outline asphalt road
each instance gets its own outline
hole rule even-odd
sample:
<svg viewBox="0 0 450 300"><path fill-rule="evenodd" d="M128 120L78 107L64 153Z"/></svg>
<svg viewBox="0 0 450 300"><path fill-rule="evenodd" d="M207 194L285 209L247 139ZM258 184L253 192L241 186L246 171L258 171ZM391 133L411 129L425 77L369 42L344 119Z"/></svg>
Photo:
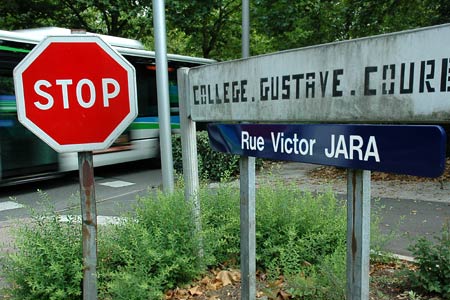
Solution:
<svg viewBox="0 0 450 300"><path fill-rule="evenodd" d="M450 203L444 202L423 201L403 199L383 198L372 202L372 211L378 211L381 218L380 227L383 233L395 232L395 238L385 245L386 249L398 254L405 255L412 254L407 249L414 239L423 236L431 239L435 234L439 233L444 223L450 221ZM11 220L29 217L31 208L35 210L45 209L45 197L52 204L55 210L64 215L80 215L79 201L79 184L78 173L73 172L57 179L49 180L12 187L6 187L0 188L0 232L7 232L1 229L12 224ZM150 190L161 186L161 171L153 160L110 167L95 169L96 191L96 199L98 216L119 216L133 207L139 196L146 195ZM2 236L0 240L8 237Z"/></svg>

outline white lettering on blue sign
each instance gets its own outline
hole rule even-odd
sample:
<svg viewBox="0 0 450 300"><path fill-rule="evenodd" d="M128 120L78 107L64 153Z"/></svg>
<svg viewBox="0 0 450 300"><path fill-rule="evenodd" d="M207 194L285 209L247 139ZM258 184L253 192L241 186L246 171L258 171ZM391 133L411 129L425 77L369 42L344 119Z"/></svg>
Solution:
<svg viewBox="0 0 450 300"><path fill-rule="evenodd" d="M380 162L380 159L377 145L375 136L370 136L367 142L367 146L364 148L364 141L362 137L358 135L350 135L346 141L346 135L339 135L336 143L336 138L334 134L332 134L330 144L331 142L330 148L325 148L325 155L329 158L338 158L343 154L343 158L352 160L355 159L355 153L358 160L368 161L372 157L376 162Z"/></svg>
<svg viewBox="0 0 450 300"><path fill-rule="evenodd" d="M271 131L271 139L273 147L274 152L278 153L282 153L291 154L294 152L294 154L307 155L313 155L313 147L316 142L316 139L307 139L301 138L300 140L295 132L293 138L285 137L283 132L277 132L276 135Z"/></svg>
<svg viewBox="0 0 450 300"><path fill-rule="evenodd" d="M363 137L359 135L339 135L331 134L330 138L329 147L323 149L324 153L327 158L366 161L372 160L376 162L380 162L380 157L375 136L371 136L365 141ZM291 136L285 136L285 132L270 132L270 140L266 141L271 144L274 153L299 155L304 156L313 156L317 139L303 138L299 134L295 133ZM247 131L241 131L241 150L257 151L261 152L265 150L265 140L263 136L253 136Z"/></svg>
<svg viewBox="0 0 450 300"><path fill-rule="evenodd" d="M258 136L250 136L248 132L246 131L242 131L241 136L241 149L250 150L254 150L263 151L264 149L264 139L262 136L256 137Z"/></svg>

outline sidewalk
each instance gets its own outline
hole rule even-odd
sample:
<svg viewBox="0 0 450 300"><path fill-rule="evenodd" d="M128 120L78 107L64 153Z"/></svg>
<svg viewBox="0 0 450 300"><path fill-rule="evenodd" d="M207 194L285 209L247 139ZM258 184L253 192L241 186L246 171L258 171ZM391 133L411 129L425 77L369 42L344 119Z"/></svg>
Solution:
<svg viewBox="0 0 450 300"><path fill-rule="evenodd" d="M405 199L420 201L428 201L450 203L450 181L445 182L417 181L405 181L395 180L377 181L371 180L371 198L378 198ZM347 194L347 181L345 177L346 176L330 180L325 180L312 179L309 172L321 166L317 165L287 162L278 167L274 167L272 174L285 180L298 184L299 188L311 191L318 191L323 192L331 189L335 194ZM262 178L267 177L262 174Z"/></svg>

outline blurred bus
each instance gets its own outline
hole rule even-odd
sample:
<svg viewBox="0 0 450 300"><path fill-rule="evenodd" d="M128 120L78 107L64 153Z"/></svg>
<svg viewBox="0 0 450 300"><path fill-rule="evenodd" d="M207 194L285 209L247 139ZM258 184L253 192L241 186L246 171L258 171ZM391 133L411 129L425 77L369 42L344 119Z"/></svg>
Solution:
<svg viewBox="0 0 450 300"><path fill-rule="evenodd" d="M54 35L67 35L71 33L69 29L51 27L35 29L12 31L0 31L0 186L54 176L60 173L78 169L77 153L57 153L19 123L16 110L16 99L14 93L13 70L34 46L47 36ZM143 45L135 40L103 35L99 35L127 59L136 69L138 107L138 116L131 125L115 142L110 148L104 151L94 152L94 166L100 166L159 157L159 125L157 103L155 53L144 49ZM214 62L213 60L178 55L168 54L169 88L171 120L172 129L179 129L177 77L177 69L181 67L191 67Z"/></svg>

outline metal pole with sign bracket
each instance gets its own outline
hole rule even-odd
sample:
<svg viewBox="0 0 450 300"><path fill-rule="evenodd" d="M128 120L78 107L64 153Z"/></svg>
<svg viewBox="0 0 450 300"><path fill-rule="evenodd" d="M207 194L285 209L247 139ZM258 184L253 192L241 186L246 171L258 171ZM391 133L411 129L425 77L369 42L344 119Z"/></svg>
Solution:
<svg viewBox="0 0 450 300"><path fill-rule="evenodd" d="M248 156L241 156L240 159L240 242L241 284L241 299L248 300L252 300L256 298L256 206L255 183L255 158ZM250 25L249 8L249 0L242 0L242 58L249 58L250 52L249 29Z"/></svg>
<svg viewBox="0 0 450 300"><path fill-rule="evenodd" d="M81 215L82 213L82 236L83 258L83 300L93 300L97 299L97 274L96 270L97 266L97 215L95 193L95 185L93 161L93 156L92 151L88 151L84 152L78 152L79 177L80 185Z"/></svg>
<svg viewBox="0 0 450 300"><path fill-rule="evenodd" d="M98 298L97 291L97 214L95 192L95 185L93 159L93 151L83 151L78 153L78 163L80 190L81 213L82 219L82 240L83 262L83 300L95 300ZM86 34L86 30L81 29L79 30L71 30L71 34Z"/></svg>
<svg viewBox="0 0 450 300"><path fill-rule="evenodd" d="M370 237L370 203L371 198L370 181L371 172L366 170L360 170L348 169L347 182L347 273L347 300L369 300L369 295Z"/></svg>
<svg viewBox="0 0 450 300"><path fill-rule="evenodd" d="M153 20L155 31L156 73L157 77L158 111L160 131L159 137L160 141L161 165L163 185L163 191L167 193L172 193L174 189L173 158L172 152L171 131L169 93L168 89L169 85L168 76L167 50L166 41L165 10L164 0L153 0Z"/></svg>

